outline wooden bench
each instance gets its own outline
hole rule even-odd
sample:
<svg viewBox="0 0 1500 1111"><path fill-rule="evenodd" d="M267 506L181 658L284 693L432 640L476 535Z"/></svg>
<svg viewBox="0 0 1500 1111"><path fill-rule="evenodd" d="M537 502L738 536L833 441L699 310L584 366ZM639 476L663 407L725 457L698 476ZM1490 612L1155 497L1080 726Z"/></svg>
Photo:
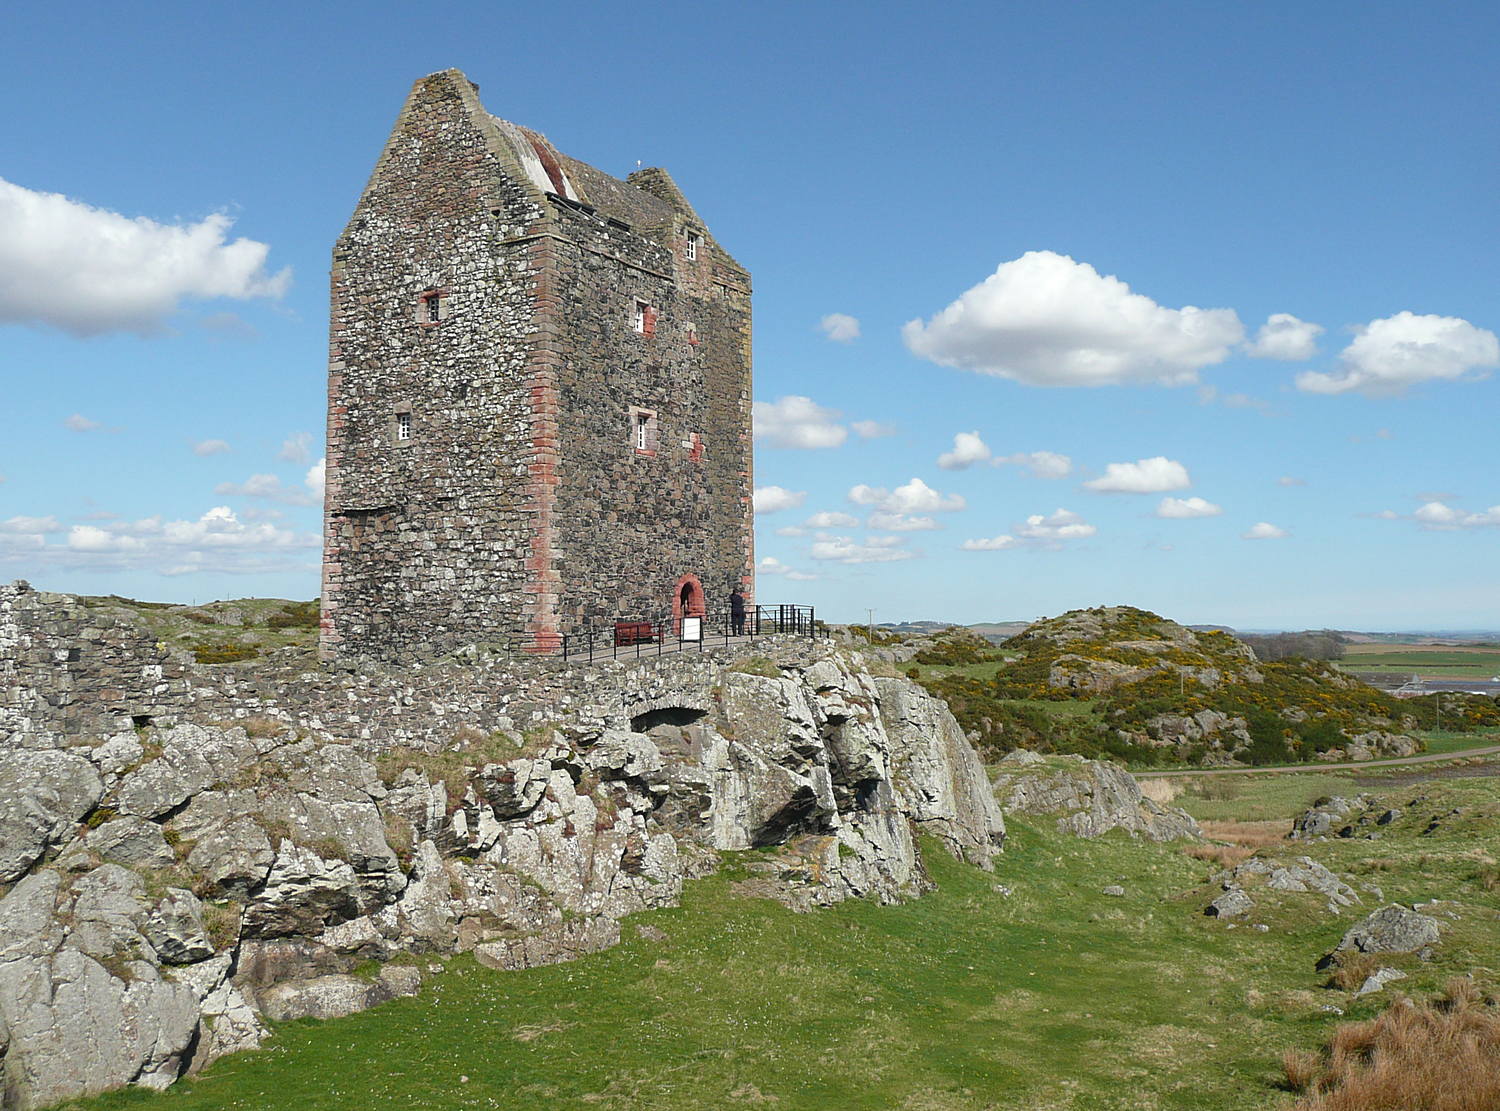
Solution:
<svg viewBox="0 0 1500 1111"><path fill-rule="evenodd" d="M619 621L614 624L614 645L624 646L647 643L655 643L658 638L658 629L655 623Z"/></svg>

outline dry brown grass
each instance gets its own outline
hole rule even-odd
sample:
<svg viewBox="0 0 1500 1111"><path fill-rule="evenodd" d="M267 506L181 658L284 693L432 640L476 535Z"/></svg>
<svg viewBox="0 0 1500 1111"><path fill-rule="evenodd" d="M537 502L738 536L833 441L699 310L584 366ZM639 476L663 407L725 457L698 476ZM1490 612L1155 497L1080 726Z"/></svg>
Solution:
<svg viewBox="0 0 1500 1111"><path fill-rule="evenodd" d="M1215 864L1222 868L1232 869L1253 855L1256 850L1248 846L1233 844L1222 844L1213 843L1188 846L1183 850L1185 854L1195 859Z"/></svg>
<svg viewBox="0 0 1500 1111"><path fill-rule="evenodd" d="M1364 983L1368 977L1381 967L1383 954L1369 954L1350 949L1339 952L1333 958L1333 969L1327 982L1329 987L1345 991L1357 991Z"/></svg>
<svg viewBox="0 0 1500 1111"><path fill-rule="evenodd" d="M1500 1106L1500 1014L1467 978L1451 979L1440 997L1424 1004L1400 998L1373 1020L1340 1025L1322 1054L1290 1052L1283 1057L1283 1072L1288 1086L1303 1095L1296 1105L1297 1111L1493 1111Z"/></svg>
<svg viewBox="0 0 1500 1111"><path fill-rule="evenodd" d="M1209 838L1255 849L1282 845L1291 831L1291 821L1284 819L1266 821L1205 821L1200 823L1200 827Z"/></svg>

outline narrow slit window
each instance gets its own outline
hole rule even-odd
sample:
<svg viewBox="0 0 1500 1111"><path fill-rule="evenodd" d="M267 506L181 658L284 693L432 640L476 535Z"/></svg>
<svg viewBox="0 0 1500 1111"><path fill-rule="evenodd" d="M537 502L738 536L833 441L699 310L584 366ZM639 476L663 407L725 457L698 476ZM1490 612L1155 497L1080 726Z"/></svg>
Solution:
<svg viewBox="0 0 1500 1111"><path fill-rule="evenodd" d="M648 450L649 438L649 416L643 413L636 416L635 435L635 446L637 450L642 451Z"/></svg>
<svg viewBox="0 0 1500 1111"><path fill-rule="evenodd" d="M412 416L410 412L401 412L396 414L396 437L398 441L409 441L412 437Z"/></svg>
<svg viewBox="0 0 1500 1111"><path fill-rule="evenodd" d="M638 333L645 333L646 315L649 307L645 302L639 301L634 302L634 309L632 319L632 329Z"/></svg>

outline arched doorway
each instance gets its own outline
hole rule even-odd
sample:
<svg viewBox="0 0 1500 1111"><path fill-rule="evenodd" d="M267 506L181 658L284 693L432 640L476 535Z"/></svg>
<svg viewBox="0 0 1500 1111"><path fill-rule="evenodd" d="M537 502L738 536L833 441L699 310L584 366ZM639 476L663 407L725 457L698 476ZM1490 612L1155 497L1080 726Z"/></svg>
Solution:
<svg viewBox="0 0 1500 1111"><path fill-rule="evenodd" d="M682 617L702 617L706 612L706 597L700 579L694 574L688 573L679 577L674 585L672 599L673 626L675 633L680 634L682 629Z"/></svg>

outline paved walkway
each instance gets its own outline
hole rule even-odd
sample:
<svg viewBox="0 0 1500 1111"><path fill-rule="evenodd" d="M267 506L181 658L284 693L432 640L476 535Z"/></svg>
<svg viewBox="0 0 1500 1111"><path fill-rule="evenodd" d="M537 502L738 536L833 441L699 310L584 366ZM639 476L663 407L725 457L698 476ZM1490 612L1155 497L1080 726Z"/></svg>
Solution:
<svg viewBox="0 0 1500 1111"><path fill-rule="evenodd" d="M1367 768L1432 763L1464 759L1500 753L1500 744L1448 753L1426 754L1408 757L1356 762L1341 762L1274 767L1217 768L1211 769L1187 769L1172 771L1136 771L1132 773L1137 779L1150 778L1247 774L1303 773L1312 771L1357 770Z"/></svg>

